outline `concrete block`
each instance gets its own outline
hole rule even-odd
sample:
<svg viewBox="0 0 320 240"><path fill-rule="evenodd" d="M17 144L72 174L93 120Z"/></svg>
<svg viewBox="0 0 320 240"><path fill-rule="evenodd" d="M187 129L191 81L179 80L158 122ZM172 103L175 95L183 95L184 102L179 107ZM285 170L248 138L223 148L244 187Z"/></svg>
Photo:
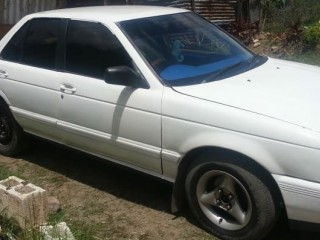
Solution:
<svg viewBox="0 0 320 240"><path fill-rule="evenodd" d="M12 176L4 180L0 181L0 212L5 212L8 217L12 217L17 220L17 221L22 228L30 228L37 225L41 225L47 222L47 192L43 189L25 181L16 177Z"/></svg>
<svg viewBox="0 0 320 240"><path fill-rule="evenodd" d="M40 231L44 236L44 240L58 240L62 239L67 240L75 240L75 238L72 233L71 231L65 222L62 222L54 226L40 226Z"/></svg>

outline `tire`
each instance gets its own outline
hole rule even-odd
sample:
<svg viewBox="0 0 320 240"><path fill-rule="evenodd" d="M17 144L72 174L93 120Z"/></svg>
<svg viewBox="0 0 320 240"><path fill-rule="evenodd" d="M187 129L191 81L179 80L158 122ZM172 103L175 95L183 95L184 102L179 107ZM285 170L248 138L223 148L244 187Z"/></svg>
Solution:
<svg viewBox="0 0 320 240"><path fill-rule="evenodd" d="M253 173L234 163L211 161L196 159L197 164L193 164L189 169L186 179L185 188L189 205L192 212L203 228L222 239L229 240L255 240L262 239L270 232L277 221L279 215L270 191L264 183Z"/></svg>
<svg viewBox="0 0 320 240"><path fill-rule="evenodd" d="M15 120L7 105L2 102L0 102L0 154L7 156L15 156L20 153L25 147L26 146L25 135L22 129Z"/></svg>

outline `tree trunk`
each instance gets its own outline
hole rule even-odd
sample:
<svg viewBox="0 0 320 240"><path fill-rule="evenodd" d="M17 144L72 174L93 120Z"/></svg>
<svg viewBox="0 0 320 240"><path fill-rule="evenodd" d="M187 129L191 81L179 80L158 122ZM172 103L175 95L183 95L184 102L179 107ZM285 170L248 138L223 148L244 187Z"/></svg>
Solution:
<svg viewBox="0 0 320 240"><path fill-rule="evenodd" d="M4 19L2 18L4 18L3 14L4 16L4 0L0 0L0 24L3 24Z"/></svg>

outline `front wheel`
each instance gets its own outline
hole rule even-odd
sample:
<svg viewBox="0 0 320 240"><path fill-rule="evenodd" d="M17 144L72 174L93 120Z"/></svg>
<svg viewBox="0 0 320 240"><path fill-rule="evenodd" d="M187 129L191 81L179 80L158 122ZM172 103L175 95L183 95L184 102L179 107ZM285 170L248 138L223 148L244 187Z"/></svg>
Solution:
<svg viewBox="0 0 320 240"><path fill-rule="evenodd" d="M20 153L24 148L26 144L25 139L25 134L12 115L8 107L4 103L0 102L0 154L7 156L14 156Z"/></svg>
<svg viewBox="0 0 320 240"><path fill-rule="evenodd" d="M203 162L192 166L187 175L185 186L190 209L201 225L208 231L222 239L231 240L257 240L263 238L273 227L277 220L277 213L275 203L269 190L265 184L254 174L235 164L220 162L201 161Z"/></svg>

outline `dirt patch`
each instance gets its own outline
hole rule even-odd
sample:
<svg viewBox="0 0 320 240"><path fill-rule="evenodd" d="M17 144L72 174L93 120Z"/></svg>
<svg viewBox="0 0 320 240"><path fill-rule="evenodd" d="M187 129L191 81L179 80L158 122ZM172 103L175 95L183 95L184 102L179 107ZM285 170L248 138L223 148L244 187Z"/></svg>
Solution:
<svg viewBox="0 0 320 240"><path fill-rule="evenodd" d="M168 183L117 165L107 163L102 160L46 142L35 139L32 143L32 148L19 159L0 157L0 167L5 168L19 177L47 190L49 195L56 196L60 201L68 225L81 222L87 226L96 226L95 237L99 239L216 239L195 225L193 220L189 215L177 216L170 213L170 204L172 185Z"/></svg>

